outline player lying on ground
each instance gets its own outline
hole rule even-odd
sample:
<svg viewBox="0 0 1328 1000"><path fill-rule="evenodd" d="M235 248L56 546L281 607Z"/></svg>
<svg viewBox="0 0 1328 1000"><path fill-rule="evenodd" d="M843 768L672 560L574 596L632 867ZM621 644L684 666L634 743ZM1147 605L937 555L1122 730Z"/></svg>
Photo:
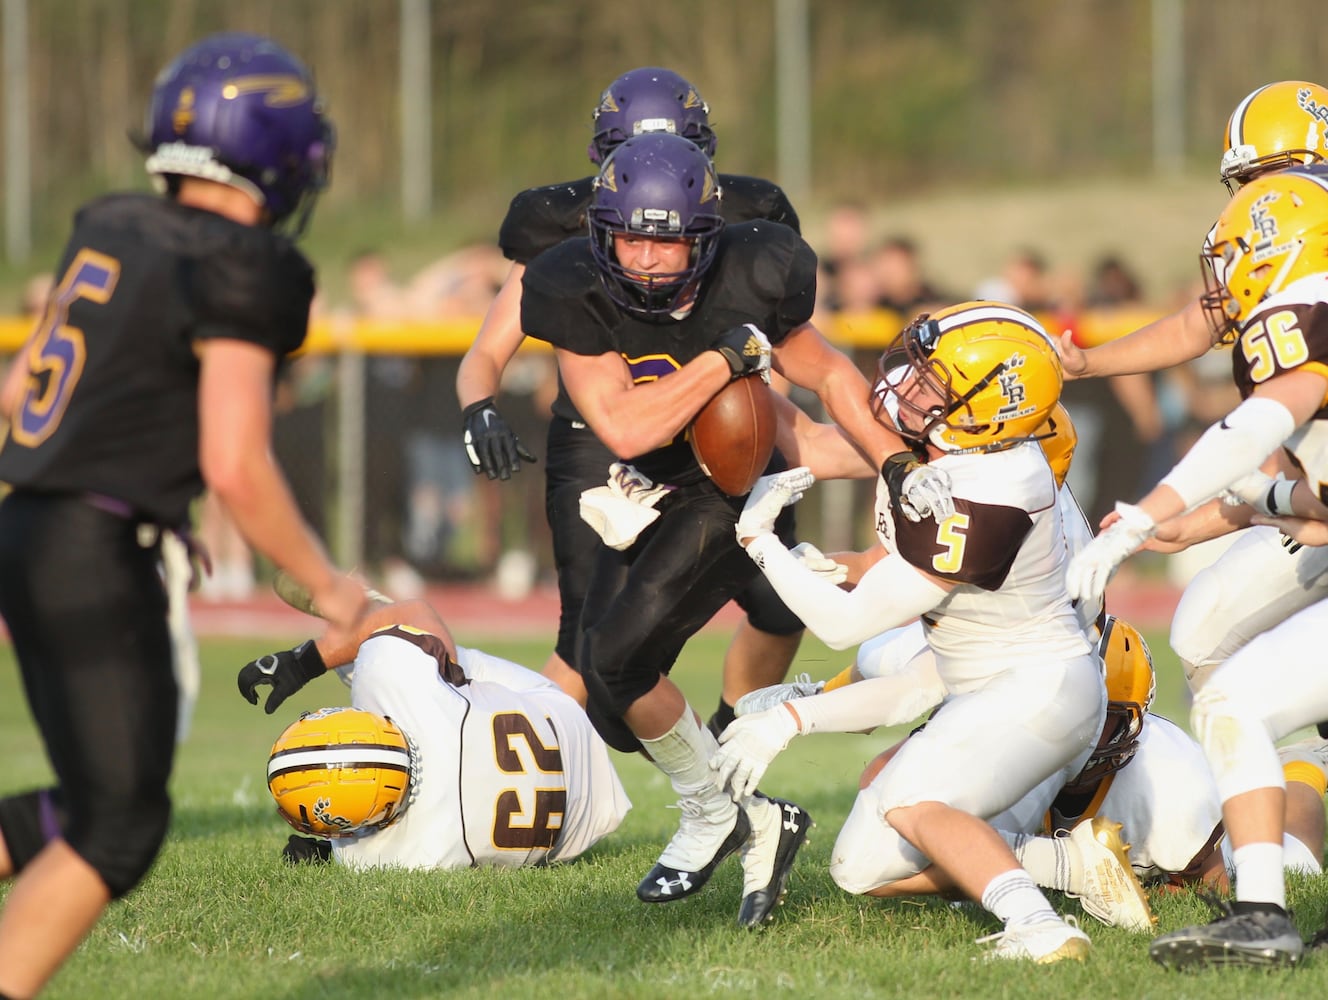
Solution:
<svg viewBox="0 0 1328 1000"><path fill-rule="evenodd" d="M342 641L312 640L245 664L237 676L241 694L256 705L260 686L272 686L264 708L270 715L294 692L332 668L349 684L351 709L324 709L304 715L277 738L268 765L268 781L280 812L296 829L317 839L292 836L284 853L292 860L331 857L351 867L453 868L480 865L520 866L572 859L617 828L630 805L604 745L577 703L548 680L512 662L457 645L441 617L423 600L376 606L354 635ZM363 767L365 743L388 745L381 760Z"/></svg>

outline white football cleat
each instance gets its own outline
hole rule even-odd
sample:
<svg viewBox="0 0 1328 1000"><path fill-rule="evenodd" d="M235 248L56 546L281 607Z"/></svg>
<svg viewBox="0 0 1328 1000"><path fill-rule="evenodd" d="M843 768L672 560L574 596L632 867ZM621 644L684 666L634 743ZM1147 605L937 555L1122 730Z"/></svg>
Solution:
<svg viewBox="0 0 1328 1000"><path fill-rule="evenodd" d="M825 685L825 681L812 681L809 673L798 674L791 682L773 685L758 689L740 697L734 706L734 716L739 717L749 714L754 714L777 706L785 702L815 695L821 693Z"/></svg>
<svg viewBox="0 0 1328 1000"><path fill-rule="evenodd" d="M1071 916L1010 927L1003 931L977 939L977 943L993 943L993 947L983 957L988 960L1025 960L1040 964L1049 964L1065 960L1085 960L1091 949L1091 942L1085 933L1080 930Z"/></svg>
<svg viewBox="0 0 1328 1000"><path fill-rule="evenodd" d="M1121 824L1101 816L1081 821L1070 833L1070 840L1080 851L1084 873L1084 879L1081 891L1068 894L1080 900L1083 910L1105 924L1140 933L1153 931L1157 920L1151 909L1146 893L1133 870L1129 857L1129 847L1120 838Z"/></svg>

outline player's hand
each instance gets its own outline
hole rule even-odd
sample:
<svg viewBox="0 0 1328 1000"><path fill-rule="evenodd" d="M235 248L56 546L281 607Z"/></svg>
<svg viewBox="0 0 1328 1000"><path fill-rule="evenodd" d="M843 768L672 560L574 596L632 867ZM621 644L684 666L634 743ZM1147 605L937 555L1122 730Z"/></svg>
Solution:
<svg viewBox="0 0 1328 1000"><path fill-rule="evenodd" d="M482 472L491 480L508 480L513 472L519 472L521 460L533 464L537 458L527 450L498 411L492 395L469 405L463 410L464 442L466 454L476 475Z"/></svg>
<svg viewBox="0 0 1328 1000"><path fill-rule="evenodd" d="M711 345L712 349L717 350L729 364L733 378L758 373L766 383L770 383L771 345L765 334L755 324L747 323L729 329L720 334Z"/></svg>
<svg viewBox="0 0 1328 1000"><path fill-rule="evenodd" d="M710 761L716 786L722 790L728 787L736 798L755 793L760 781L773 760L799 732L798 722L794 715L782 704L765 711L744 716L729 724L719 738L721 747Z"/></svg>
<svg viewBox="0 0 1328 1000"><path fill-rule="evenodd" d="M1075 343L1072 330L1064 330L1058 339L1053 340L1053 344L1060 358L1064 377L1066 381L1088 376L1088 359L1085 351Z"/></svg>
<svg viewBox="0 0 1328 1000"><path fill-rule="evenodd" d="M882 465L881 474L887 486L892 505L910 521L917 522L928 516L934 517L938 524L955 514L950 476L945 471L925 464L911 451L906 450L889 456Z"/></svg>
<svg viewBox="0 0 1328 1000"><path fill-rule="evenodd" d="M239 670L237 681L240 692L250 704L257 705L259 685L270 685L272 689L264 706L265 713L270 715L289 697L310 681L326 672L326 666L313 640L307 640L293 649L268 654L248 663Z"/></svg>
<svg viewBox="0 0 1328 1000"><path fill-rule="evenodd" d="M1081 601L1095 601L1101 598L1109 581L1119 564L1156 533L1157 527L1152 517L1136 506L1119 502L1115 505L1116 521L1094 538L1071 560L1067 573L1067 588L1071 598Z"/></svg>
<svg viewBox="0 0 1328 1000"><path fill-rule="evenodd" d="M848 575L848 567L827 556L810 542L802 542L790 550L799 563L820 578L837 586L845 582Z"/></svg>
<svg viewBox="0 0 1328 1000"><path fill-rule="evenodd" d="M1304 545L1317 546L1328 545L1328 522L1290 516L1276 517L1257 514L1251 520L1252 524L1273 526L1283 533L1283 546L1293 553Z"/></svg>
<svg viewBox="0 0 1328 1000"><path fill-rule="evenodd" d="M780 473L761 477L750 493L735 526L736 536L740 545L758 536L773 533L775 522L783 508L801 499L804 491L814 484L815 478L808 467L798 467Z"/></svg>

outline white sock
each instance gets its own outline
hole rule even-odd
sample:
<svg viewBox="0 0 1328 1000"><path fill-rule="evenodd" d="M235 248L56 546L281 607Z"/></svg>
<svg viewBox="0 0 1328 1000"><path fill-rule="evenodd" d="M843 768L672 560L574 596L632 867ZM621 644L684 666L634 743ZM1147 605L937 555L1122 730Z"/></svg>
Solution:
<svg viewBox="0 0 1328 1000"><path fill-rule="evenodd" d="M1052 837L1021 834L998 830L996 831L1011 848L1016 858L1039 886L1065 892L1082 893L1084 872L1081 853L1067 836Z"/></svg>
<svg viewBox="0 0 1328 1000"><path fill-rule="evenodd" d="M1237 848L1232 853L1237 901L1246 902L1272 903L1284 909L1286 904L1283 864L1284 849L1281 843L1256 842Z"/></svg>
<svg viewBox="0 0 1328 1000"><path fill-rule="evenodd" d="M982 892L981 905L1003 922L1007 929L1020 925L1059 919L1046 897L1034 882L1028 872L1020 867L1000 874L991 880Z"/></svg>
<svg viewBox="0 0 1328 1000"><path fill-rule="evenodd" d="M718 751L718 743L708 729L699 725L690 706L685 706L683 714L671 729L658 738L640 740L647 752L658 768L669 776L675 789L680 795L691 796L701 791L714 788L709 760Z"/></svg>

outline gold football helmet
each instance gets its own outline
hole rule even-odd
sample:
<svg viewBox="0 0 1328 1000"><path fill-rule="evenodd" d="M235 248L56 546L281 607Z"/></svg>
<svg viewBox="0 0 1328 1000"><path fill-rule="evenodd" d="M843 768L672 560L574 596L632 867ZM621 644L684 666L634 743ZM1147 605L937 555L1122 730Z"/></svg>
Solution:
<svg viewBox="0 0 1328 1000"><path fill-rule="evenodd" d="M1112 615L1105 615L1096 650L1104 665L1107 700L1106 718L1097 746L1079 774L1068 786L1079 787L1098 781L1125 766L1135 755L1145 716L1151 708L1155 693L1155 675L1150 650L1142 635L1130 624Z"/></svg>
<svg viewBox="0 0 1328 1000"><path fill-rule="evenodd" d="M945 308L933 314L920 316L905 328L881 357L875 404L878 415L883 409L894 416L903 437L920 442L929 442L951 453L1000 451L1035 437L1058 401L1062 384L1060 359L1044 329L1031 315L1019 308L995 302L975 301Z"/></svg>
<svg viewBox="0 0 1328 1000"><path fill-rule="evenodd" d="M416 789L419 771L418 755L412 742L389 718L354 708L326 708L303 714L278 737L271 750L267 769L268 785L281 816L299 832L326 838L341 838L367 833L390 825L403 814Z"/></svg>
<svg viewBox="0 0 1328 1000"><path fill-rule="evenodd" d="M1211 243L1201 254L1206 290L1201 301L1209 324L1219 341L1231 342L1239 335L1240 327L1260 303L1301 278L1328 270L1328 176L1316 168L1281 170L1253 180L1240 189L1224 209L1212 232Z"/></svg>
<svg viewBox="0 0 1328 1000"><path fill-rule="evenodd" d="M1054 474L1058 488L1064 485L1078 441L1077 434L1068 411L1063 404L1058 402L1054 407L1051 414L1037 433L1037 439L1043 450Z"/></svg>
<svg viewBox="0 0 1328 1000"><path fill-rule="evenodd" d="M1220 175L1231 194L1259 175L1289 166L1314 164L1328 159L1328 88L1304 81L1284 81L1259 87L1243 99L1231 115L1226 129Z"/></svg>

